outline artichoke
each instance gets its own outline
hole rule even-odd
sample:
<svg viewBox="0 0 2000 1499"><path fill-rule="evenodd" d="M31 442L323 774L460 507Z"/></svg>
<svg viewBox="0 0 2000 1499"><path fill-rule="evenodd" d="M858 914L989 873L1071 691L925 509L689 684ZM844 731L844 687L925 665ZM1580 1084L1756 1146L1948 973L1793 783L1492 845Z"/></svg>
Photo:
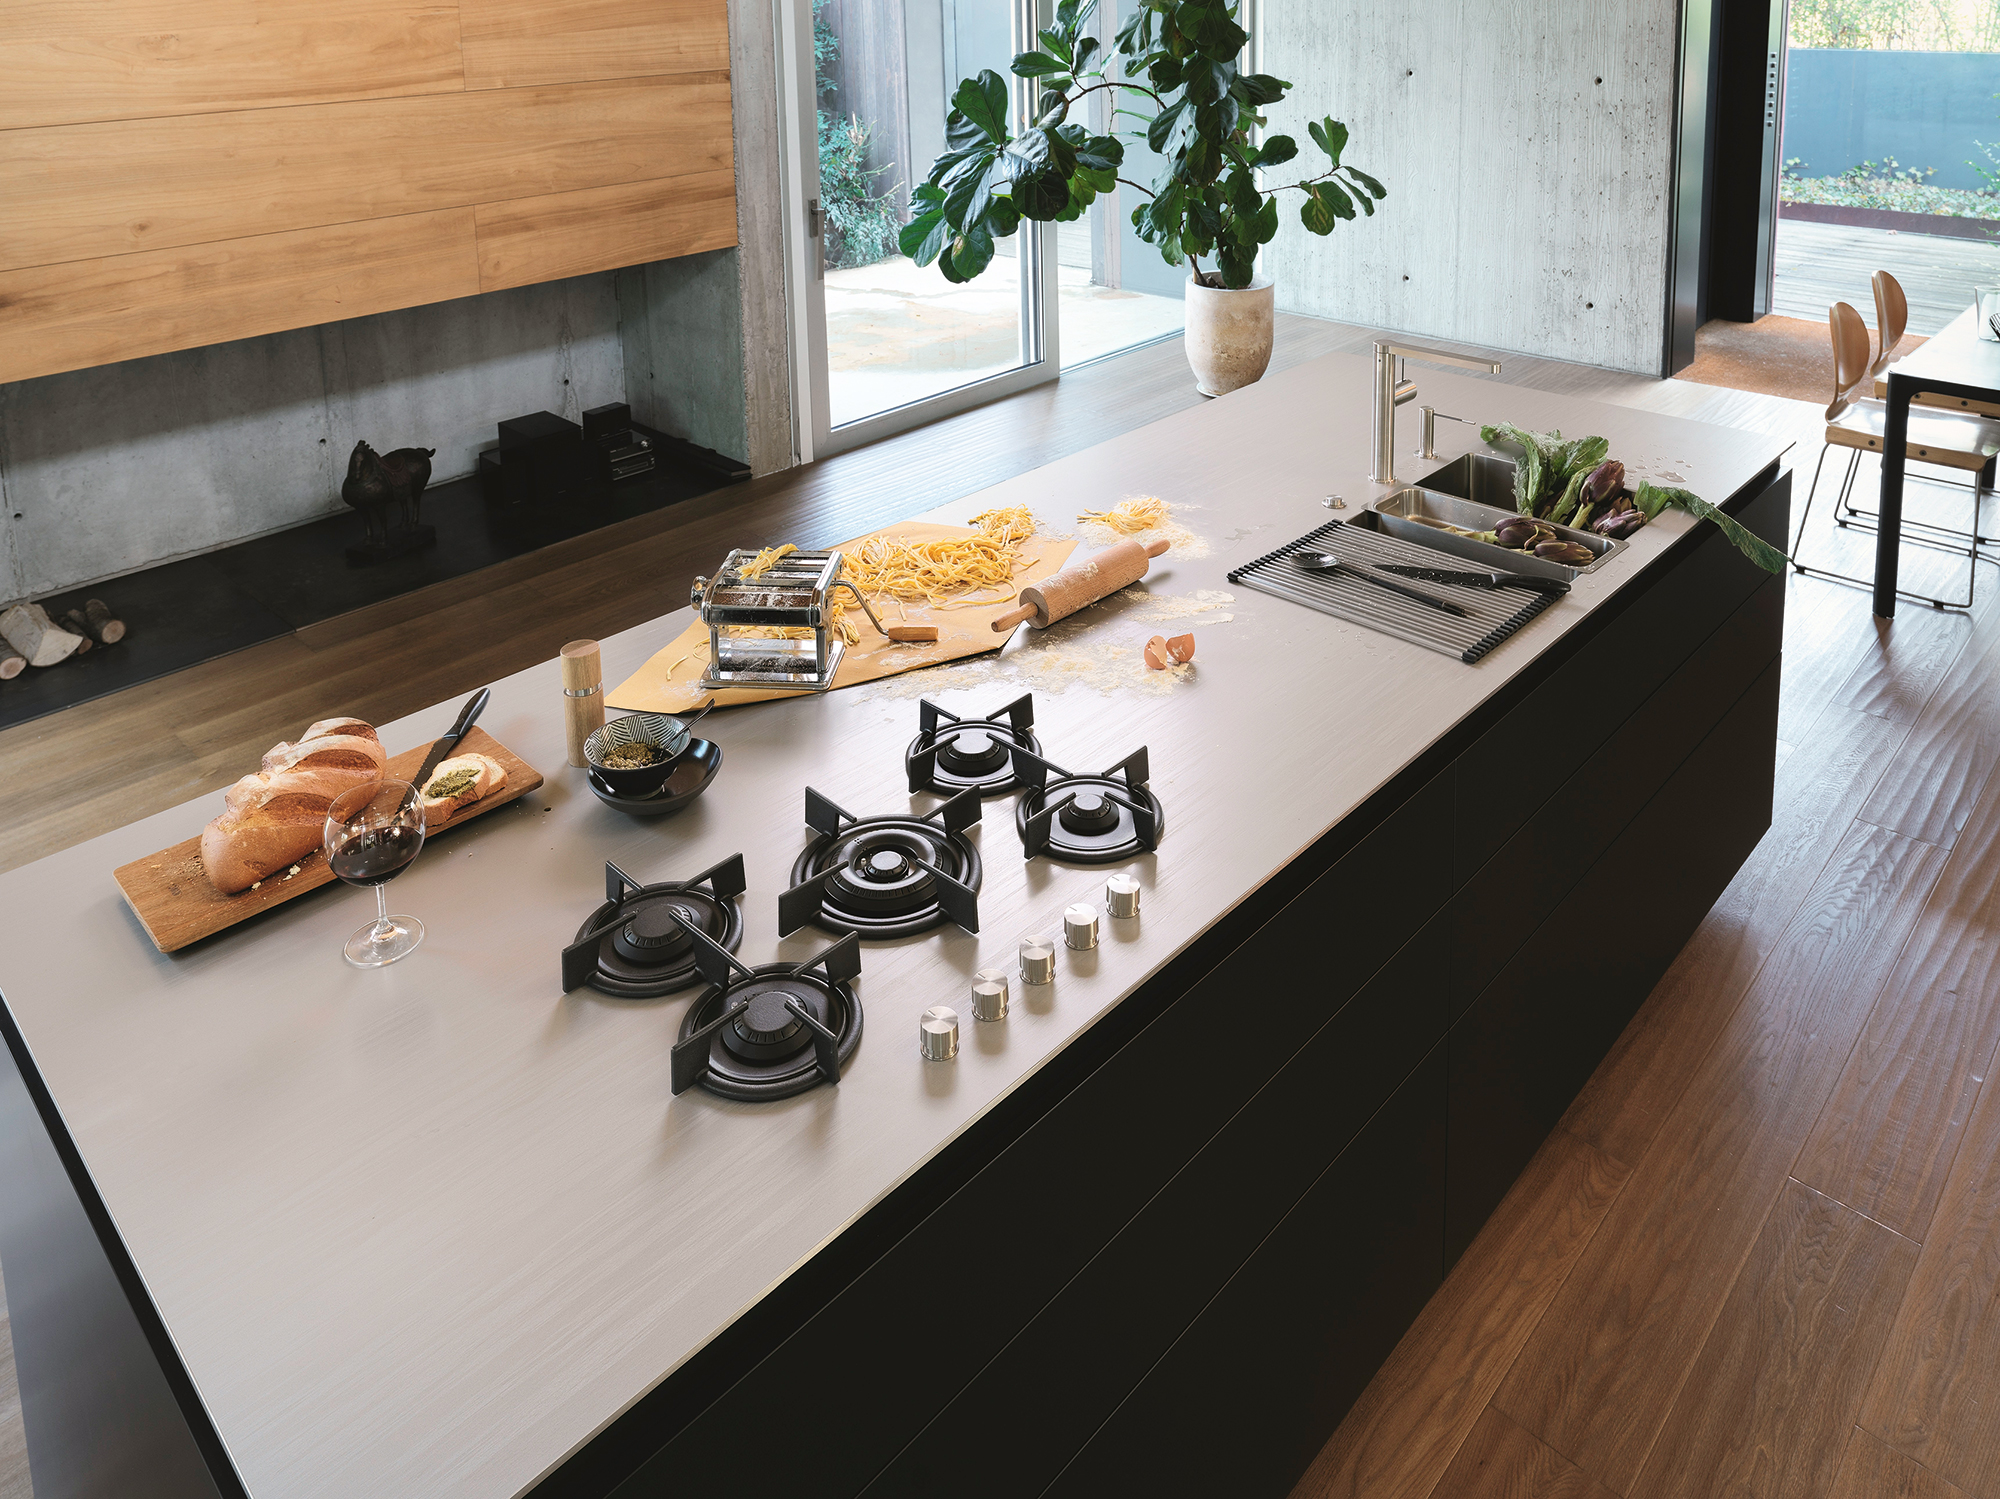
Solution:
<svg viewBox="0 0 2000 1499"><path fill-rule="evenodd" d="M1592 510L1605 505L1619 493L1624 483L1624 466L1618 460L1606 460L1591 471L1583 487L1581 503Z"/></svg>
<svg viewBox="0 0 2000 1499"><path fill-rule="evenodd" d="M1598 534L1617 539L1627 537L1646 524L1646 516L1633 507L1618 511L1614 511L1598 519L1590 528Z"/></svg>
<svg viewBox="0 0 2000 1499"><path fill-rule="evenodd" d="M1497 524L1494 533L1499 544L1506 547L1517 548L1528 546L1538 539L1538 533L1544 529L1529 517L1515 515Z"/></svg>
<svg viewBox="0 0 2000 1499"><path fill-rule="evenodd" d="M1539 543L1534 548L1534 555L1540 559L1568 566L1583 566L1593 561L1596 554L1581 544L1558 539Z"/></svg>

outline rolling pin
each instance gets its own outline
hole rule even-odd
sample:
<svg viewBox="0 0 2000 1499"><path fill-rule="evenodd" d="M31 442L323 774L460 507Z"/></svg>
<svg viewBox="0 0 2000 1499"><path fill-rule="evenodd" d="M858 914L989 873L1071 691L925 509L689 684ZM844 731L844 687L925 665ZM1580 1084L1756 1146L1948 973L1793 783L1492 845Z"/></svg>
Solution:
<svg viewBox="0 0 2000 1499"><path fill-rule="evenodd" d="M1019 594L1017 606L994 619L992 629L997 633L1006 633L1024 620L1041 629L1145 577L1150 560L1168 550L1169 542L1163 539L1143 545L1135 540L1122 540L1083 563L1057 573L1039 585L1025 588Z"/></svg>

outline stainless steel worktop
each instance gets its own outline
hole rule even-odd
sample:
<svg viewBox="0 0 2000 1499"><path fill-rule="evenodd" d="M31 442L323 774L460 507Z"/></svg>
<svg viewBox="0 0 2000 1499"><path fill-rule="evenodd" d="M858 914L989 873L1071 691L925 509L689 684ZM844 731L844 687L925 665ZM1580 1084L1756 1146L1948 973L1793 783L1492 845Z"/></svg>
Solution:
<svg viewBox="0 0 2000 1499"><path fill-rule="evenodd" d="M727 760L705 799L663 823L637 823L596 803L565 761L556 663L496 683L483 726L550 777L543 791L433 843L390 893L429 927L422 950L386 971L347 968L339 944L373 907L366 890L325 890L171 958L158 954L123 904L110 870L194 833L221 804L205 797L0 877L0 991L234 1463L257 1499L516 1494L531 1486L814 1253L1625 583L1692 523L1670 513L1521 634L1474 667L1226 583L1224 573L1324 522L1323 494L1368 500L1368 364L1332 355L931 513L952 522L995 504L1027 503L1056 529L1127 494L1159 493L1212 552L1159 559L1146 585L1157 595L1229 590L1231 623L1201 625L1195 675L1166 692L1037 691L1037 729L1052 759L1097 770L1145 743L1168 825L1159 853L1130 864L1147 888L1140 922L1109 922L1094 954L1062 953L1053 987L1021 989L1006 1022L974 1024L966 989L975 968L1008 967L1023 933L1058 930L1064 905L1101 896L1110 872L1021 861L1009 797L987 803L980 936L947 930L863 950L864 1039L840 1085L765 1106L667 1092L668 1047L689 996L636 1004L558 988L558 952L599 899L607 857L640 879L676 878L740 850L747 860L745 961L801 960L830 939L812 930L778 941L774 904L806 835L800 799L808 782L859 815L907 808L901 754L916 730L915 698L867 688L719 713L708 722ZM1438 403L1478 417L1606 435L1630 468L1723 500L1778 455L1770 438L1432 373ZM618 682L688 622L681 608L603 644L607 681ZM925 1063L917 1052L918 1015L941 1001L961 1011L964 1045L955 1063ZM392 750L441 732L455 701L382 728ZM1005 683L953 690L938 682L944 707L985 714L1016 695ZM1123 620L1113 604L1095 627L1134 650L1161 626ZM1446 456L1478 444L1472 427L1444 434Z"/></svg>

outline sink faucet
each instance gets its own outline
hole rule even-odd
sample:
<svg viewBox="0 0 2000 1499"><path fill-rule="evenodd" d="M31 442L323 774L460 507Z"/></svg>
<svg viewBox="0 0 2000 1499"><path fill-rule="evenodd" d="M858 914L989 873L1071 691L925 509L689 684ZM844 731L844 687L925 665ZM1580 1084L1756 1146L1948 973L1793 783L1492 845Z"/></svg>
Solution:
<svg viewBox="0 0 2000 1499"><path fill-rule="evenodd" d="M1498 375L1502 365L1497 361L1457 355L1419 346L1404 345L1386 340L1374 341L1375 367L1372 480L1379 484L1394 484L1393 459L1396 407L1415 398L1417 391L1415 383L1404 376L1406 360Z"/></svg>

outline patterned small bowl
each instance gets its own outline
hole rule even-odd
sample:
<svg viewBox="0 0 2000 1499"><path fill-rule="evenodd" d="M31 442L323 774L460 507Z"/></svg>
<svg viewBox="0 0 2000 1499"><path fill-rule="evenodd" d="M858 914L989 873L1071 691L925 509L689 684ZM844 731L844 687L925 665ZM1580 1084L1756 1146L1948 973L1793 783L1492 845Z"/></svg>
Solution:
<svg viewBox="0 0 2000 1499"><path fill-rule="evenodd" d="M651 797L662 789L691 743L689 720L662 714L638 713L611 720L588 736L584 746L586 758L595 776L623 798ZM621 768L606 763L606 756L620 747L635 744L648 746L659 753L656 762L645 766Z"/></svg>

